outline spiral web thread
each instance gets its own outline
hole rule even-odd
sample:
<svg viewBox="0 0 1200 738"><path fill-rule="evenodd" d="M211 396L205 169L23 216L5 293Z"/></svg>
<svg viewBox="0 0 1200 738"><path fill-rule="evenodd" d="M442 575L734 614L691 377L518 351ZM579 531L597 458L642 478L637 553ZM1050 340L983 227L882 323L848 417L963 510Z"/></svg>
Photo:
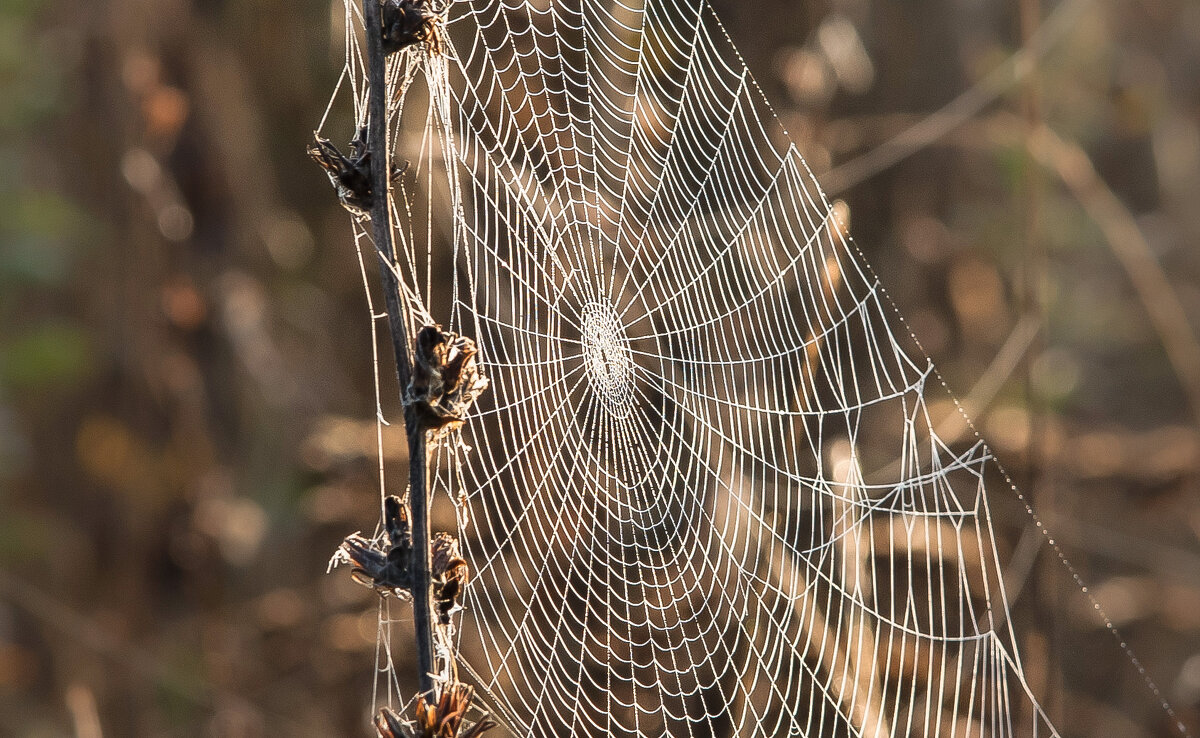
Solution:
<svg viewBox="0 0 1200 738"><path fill-rule="evenodd" d="M390 125L398 157L415 160L397 196L399 276L418 322L438 318L477 341L491 385L463 430L435 447L433 490L454 500L458 532L473 573L458 631L459 661L498 718L516 735L673 736L1057 736L1025 680L1009 618L985 487L1007 483L981 440L952 444L938 438L926 401L927 389L944 399L937 377L845 232L843 213L827 199L767 105L709 6L696 0L647 0L644 5L586 0L458 0L447 10L450 44L444 57L416 48L389 59ZM364 122L360 10L347 0L344 17L346 65L337 93L353 97L356 126ZM408 610L381 605L378 700L404 702L391 652ZM360 256L374 252L359 221ZM400 117L418 119L415 138Z"/></svg>

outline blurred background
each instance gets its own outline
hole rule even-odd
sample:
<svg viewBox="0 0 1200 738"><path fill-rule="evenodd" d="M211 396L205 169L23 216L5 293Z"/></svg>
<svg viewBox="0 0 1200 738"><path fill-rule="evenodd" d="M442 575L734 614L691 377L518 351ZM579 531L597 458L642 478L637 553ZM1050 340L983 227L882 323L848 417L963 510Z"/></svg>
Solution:
<svg viewBox="0 0 1200 738"><path fill-rule="evenodd" d="M0 664L0 735L364 735L374 676L376 596L341 576L324 576L326 562L344 534L372 527L377 515L370 326L348 222L323 175L303 154L343 63L330 29L342 2L257 0L5 0L0 6ZM1191 0L1076 0L1057 25L1035 34L1056 7L1036 0L717 1L716 10L829 195L846 200L856 240L952 390L1160 689L1195 732L1200 726L1200 155L1200 5ZM1029 680L1066 736L1177 736L1125 652L1099 622L1053 546L1039 546L1022 498L997 485L993 506ZM388 463L404 468L403 443L391 437ZM1030 40L1035 53L1012 59Z"/></svg>

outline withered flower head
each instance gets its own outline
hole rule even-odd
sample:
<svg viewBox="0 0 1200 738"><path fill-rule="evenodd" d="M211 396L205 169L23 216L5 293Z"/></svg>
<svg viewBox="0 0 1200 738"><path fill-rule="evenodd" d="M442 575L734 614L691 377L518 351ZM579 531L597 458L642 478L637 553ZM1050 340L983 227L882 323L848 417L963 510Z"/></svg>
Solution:
<svg viewBox="0 0 1200 738"><path fill-rule="evenodd" d="M385 525L388 543L381 547L376 540L368 539L356 533L345 538L334 558L334 564L349 563L354 565L351 574L355 581L374 589L383 595L409 596L412 588L411 562L412 552L412 537L406 507L397 496L388 496L385 501Z"/></svg>
<svg viewBox="0 0 1200 738"><path fill-rule="evenodd" d="M411 722L402 720L391 708L383 708L375 718L375 725L380 738L477 738L498 724L485 716L474 724L466 721L466 715L471 706L474 694L473 687L456 682L443 691L436 704L428 703L423 695L419 698L415 710L415 720Z"/></svg>
<svg viewBox="0 0 1200 738"><path fill-rule="evenodd" d="M414 364L411 379L406 395L406 404L412 406L426 430L450 430L461 426L472 403L488 387L488 381L476 364L477 348L471 339L441 330L441 325L426 325L416 336Z"/></svg>
<svg viewBox="0 0 1200 738"><path fill-rule="evenodd" d="M388 55L417 44L423 44L433 54L442 54L445 50L445 42L442 17L432 9L428 0L384 0L381 9L383 52Z"/></svg>
<svg viewBox="0 0 1200 738"><path fill-rule="evenodd" d="M364 125L350 142L350 156L343 155L331 141L314 134L314 142L307 147L307 154L324 169L334 187L340 201L345 208L359 218L367 218L374 204L374 195L371 178L371 156L367 141L367 130ZM391 178L394 183L407 168L408 162L400 166L392 166Z"/></svg>

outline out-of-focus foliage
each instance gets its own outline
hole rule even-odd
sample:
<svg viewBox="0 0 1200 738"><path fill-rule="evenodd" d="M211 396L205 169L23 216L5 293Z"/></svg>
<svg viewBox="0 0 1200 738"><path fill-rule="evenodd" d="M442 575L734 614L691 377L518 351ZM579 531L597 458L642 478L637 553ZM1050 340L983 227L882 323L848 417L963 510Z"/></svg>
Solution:
<svg viewBox="0 0 1200 738"><path fill-rule="evenodd" d="M340 18L340 2L137 0L20 0L0 5L0 462L0 735L150 735L362 734L370 705L376 616L372 593L323 569L341 537L379 517L369 321L348 225L324 178L303 153L342 63L330 20ZM1092 4L1022 85L929 147L846 191L856 239L954 390L1156 679L1193 727L1200 704L1200 435L1193 409L1148 308L1102 230L1070 189L1028 151L1027 133L1043 123L1087 156L1133 217L1184 308L1193 342L1200 322L1200 8L1187 0ZM1011 54L1046 10L1035 3L771 2L716 5L818 178L936 111ZM1051 552L1033 559L1027 517L1015 497L996 503L997 526L1009 534L1010 586L1031 679L1067 735L1170 736L1169 726ZM389 428L384 450L398 480L406 458L398 431ZM1014 352L1025 319L1044 330Z"/></svg>

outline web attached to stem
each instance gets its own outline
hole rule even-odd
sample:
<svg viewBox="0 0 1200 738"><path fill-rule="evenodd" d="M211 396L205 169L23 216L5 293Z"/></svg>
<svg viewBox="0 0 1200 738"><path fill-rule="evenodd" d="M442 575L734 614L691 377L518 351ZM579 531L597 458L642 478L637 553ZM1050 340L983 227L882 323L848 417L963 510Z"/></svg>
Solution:
<svg viewBox="0 0 1200 738"><path fill-rule="evenodd" d="M939 438L926 399L945 392L846 232L844 209L828 201L766 103L711 9L701 0L647 0L644 4L588 0L459 0L448 9L446 54L413 48L388 60L396 157L415 160L397 194L398 275L418 316L437 316L477 342L491 386L464 428L436 450L434 491L454 500L459 536L472 573L458 632L458 658L498 717L520 736L966 736L1057 735L1026 683L1010 621L985 488L1002 478L983 442L953 443ZM360 14L348 0L346 86L361 101ZM401 700L388 648L393 618L383 611L380 666L390 696ZM399 119L428 110L417 141Z"/></svg>

